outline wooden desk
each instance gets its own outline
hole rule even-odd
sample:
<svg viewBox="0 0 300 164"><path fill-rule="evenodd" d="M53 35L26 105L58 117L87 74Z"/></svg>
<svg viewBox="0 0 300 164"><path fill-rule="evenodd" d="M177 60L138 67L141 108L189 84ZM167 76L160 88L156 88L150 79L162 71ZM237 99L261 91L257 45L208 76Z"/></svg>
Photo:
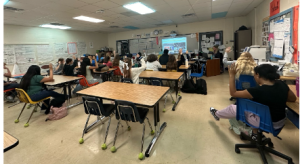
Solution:
<svg viewBox="0 0 300 164"><path fill-rule="evenodd" d="M54 81L52 82L45 82L44 84L49 86L53 86L61 84L63 84L63 90L65 97L68 97L69 100L72 96L71 87L71 82L82 79L82 77L71 76L57 75L53 75L53 77ZM69 96L67 96L67 86L68 86L68 90ZM78 105L78 103L77 104L73 104L73 105L67 107L71 107L73 106Z"/></svg>
<svg viewBox="0 0 300 164"><path fill-rule="evenodd" d="M139 105L154 108L154 122L156 134L153 138L148 147L145 153L148 158L156 142L166 126L166 121L160 126L156 126L160 124L159 109L159 100L169 91L169 87L153 86L147 85L133 84L114 82L105 82L88 88L87 88L76 93L84 95L98 97L105 99L114 100L118 100L129 101Z"/></svg>
<svg viewBox="0 0 300 164"><path fill-rule="evenodd" d="M208 77L213 76L220 75L220 59L218 58L214 58L216 59L207 60L206 63L206 76Z"/></svg>
<svg viewBox="0 0 300 164"><path fill-rule="evenodd" d="M111 74L111 72L116 70L118 68L109 68L109 70L105 71L96 71L94 68L93 71L94 74L99 74L99 79L102 73L103 74L107 74L107 76L103 76L105 77L101 79L103 79L103 82L108 81L110 80L111 76L110 72Z"/></svg>
<svg viewBox="0 0 300 164"><path fill-rule="evenodd" d="M181 65L179 68L179 70L186 70L190 68L190 65L187 66L189 67L185 67L185 65ZM161 67L160 69L166 70L166 65L162 65L162 69Z"/></svg>
<svg viewBox="0 0 300 164"><path fill-rule="evenodd" d="M94 69L93 68L93 73L100 74L101 74L113 71L117 69L118 68L109 68L109 70L105 71L97 71Z"/></svg>
<svg viewBox="0 0 300 164"><path fill-rule="evenodd" d="M197 61L188 61L189 64L193 64Z"/></svg>
<svg viewBox="0 0 300 164"><path fill-rule="evenodd" d="M296 98L298 99L294 102L287 102L286 104L288 108L287 115L288 119L299 129L299 97ZM297 96L296 91L296 85L289 85L290 90Z"/></svg>
<svg viewBox="0 0 300 164"><path fill-rule="evenodd" d="M4 139L3 137L4 141L4 145L3 143L4 148L4 152L5 152L13 148L19 144L19 140L14 137L13 136L9 134L4 131Z"/></svg>
<svg viewBox="0 0 300 164"><path fill-rule="evenodd" d="M296 78L298 77L290 76L280 76L280 80L287 80L296 81Z"/></svg>

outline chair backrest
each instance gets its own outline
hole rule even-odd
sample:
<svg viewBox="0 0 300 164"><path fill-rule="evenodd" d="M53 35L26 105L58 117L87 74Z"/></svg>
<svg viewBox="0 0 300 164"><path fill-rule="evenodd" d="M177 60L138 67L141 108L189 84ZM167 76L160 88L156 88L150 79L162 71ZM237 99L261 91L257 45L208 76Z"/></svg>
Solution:
<svg viewBox="0 0 300 164"><path fill-rule="evenodd" d="M88 87L88 82L84 76L82 75L78 75L76 76L81 77L83 78L79 80L79 84L82 86L84 86Z"/></svg>
<svg viewBox="0 0 300 164"><path fill-rule="evenodd" d="M32 101L28 94L22 89L18 88L15 88L15 90L17 93L18 97L20 101L26 103L30 103Z"/></svg>
<svg viewBox="0 0 300 164"><path fill-rule="evenodd" d="M134 122L138 122L143 123L143 121L140 117L139 113L134 103L126 101L116 100L115 99L116 113L116 119L120 119L122 120Z"/></svg>
<svg viewBox="0 0 300 164"><path fill-rule="evenodd" d="M83 97L82 98L83 102L85 111L86 114L90 114L100 116L108 116L114 111L111 111L111 113L109 113L105 110L103 106L102 99L93 97L89 97L85 96Z"/></svg>
<svg viewBox="0 0 300 164"><path fill-rule="evenodd" d="M253 87L255 87L257 85L255 80L254 77L255 76L247 75L240 75L239 79L237 80L236 81L236 89L241 90L247 89Z"/></svg>
<svg viewBox="0 0 300 164"><path fill-rule="evenodd" d="M267 132L272 133L275 137L280 133L281 129L275 130L274 130L270 112L269 107L250 100L249 99L245 99L237 98L237 102L236 119L246 123L248 125L255 128L260 129ZM259 127L256 127L248 123L246 119L245 112L249 112L254 114L260 117L260 120Z"/></svg>
<svg viewBox="0 0 300 164"><path fill-rule="evenodd" d="M163 86L162 80L159 78L150 77L150 79L151 85L158 86Z"/></svg>
<svg viewBox="0 0 300 164"><path fill-rule="evenodd" d="M129 78L125 78L121 77L121 82L124 83L133 83L133 81Z"/></svg>

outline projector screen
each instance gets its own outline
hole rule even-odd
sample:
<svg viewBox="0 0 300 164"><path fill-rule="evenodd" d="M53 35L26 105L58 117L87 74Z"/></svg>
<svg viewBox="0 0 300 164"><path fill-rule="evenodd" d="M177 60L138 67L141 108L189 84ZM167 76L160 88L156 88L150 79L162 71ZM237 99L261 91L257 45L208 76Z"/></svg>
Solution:
<svg viewBox="0 0 300 164"><path fill-rule="evenodd" d="M167 49L169 50L169 54L174 54L178 53L180 48L182 48L182 52L184 53L187 49L187 38L185 37L178 37L174 38L170 38L162 39L162 49L165 50L163 49Z"/></svg>

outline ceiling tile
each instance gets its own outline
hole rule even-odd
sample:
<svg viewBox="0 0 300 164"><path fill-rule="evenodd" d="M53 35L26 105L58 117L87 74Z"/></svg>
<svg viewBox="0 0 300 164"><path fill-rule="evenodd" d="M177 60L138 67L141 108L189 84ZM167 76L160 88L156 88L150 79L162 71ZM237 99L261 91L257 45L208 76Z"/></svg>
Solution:
<svg viewBox="0 0 300 164"><path fill-rule="evenodd" d="M102 1L100 2L94 3L93 5L97 6L104 9L108 9L113 8L121 6L120 5L113 2L107 1Z"/></svg>
<svg viewBox="0 0 300 164"><path fill-rule="evenodd" d="M20 2L10 1L4 6L10 7L14 7L15 8L27 10L34 9L42 5L32 4L25 3L24 1Z"/></svg>
<svg viewBox="0 0 300 164"><path fill-rule="evenodd" d="M78 0L89 4L91 4L96 3L104 0Z"/></svg>
<svg viewBox="0 0 300 164"><path fill-rule="evenodd" d="M88 5L87 3L77 0L63 0L59 1L56 3L61 4L72 7L77 8Z"/></svg>
<svg viewBox="0 0 300 164"><path fill-rule="evenodd" d="M137 2L140 0L110 0L110 1L120 5L122 6L126 4Z"/></svg>
<svg viewBox="0 0 300 164"><path fill-rule="evenodd" d="M103 8L97 6L91 5L85 5L87 6L79 7L79 9L91 12L96 12L98 10L103 10Z"/></svg>
<svg viewBox="0 0 300 164"><path fill-rule="evenodd" d="M109 9L111 11L117 13L122 13L130 11L130 10L127 9L123 7L118 7Z"/></svg>

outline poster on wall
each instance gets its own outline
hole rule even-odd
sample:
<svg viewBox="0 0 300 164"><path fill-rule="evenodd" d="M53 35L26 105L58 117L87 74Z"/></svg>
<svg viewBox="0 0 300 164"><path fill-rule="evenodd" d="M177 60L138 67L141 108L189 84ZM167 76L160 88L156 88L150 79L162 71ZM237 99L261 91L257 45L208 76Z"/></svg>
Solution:
<svg viewBox="0 0 300 164"><path fill-rule="evenodd" d="M262 24L262 46L266 46L268 45L269 37L269 24L267 20L270 18L268 17L263 19L264 22Z"/></svg>
<svg viewBox="0 0 300 164"><path fill-rule="evenodd" d="M68 42L67 44L68 54L77 54L77 43L75 42Z"/></svg>
<svg viewBox="0 0 300 164"><path fill-rule="evenodd" d="M273 0L270 4L270 17L275 15L279 13L280 11L280 0Z"/></svg>

